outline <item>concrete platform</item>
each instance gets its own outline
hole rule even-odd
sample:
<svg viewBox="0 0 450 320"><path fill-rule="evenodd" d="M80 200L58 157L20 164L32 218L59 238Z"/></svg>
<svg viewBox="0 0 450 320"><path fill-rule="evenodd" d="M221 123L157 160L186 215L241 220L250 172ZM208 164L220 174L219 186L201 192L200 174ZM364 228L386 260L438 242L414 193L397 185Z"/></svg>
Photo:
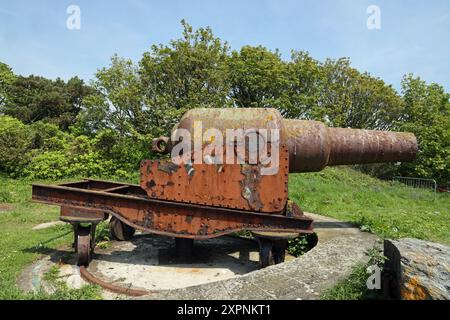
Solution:
<svg viewBox="0 0 450 320"><path fill-rule="evenodd" d="M341 221L313 214L307 214L315 220L315 229L319 239L318 245L298 259L288 255L285 263L260 270L258 266L258 246L255 240L227 236L195 243L194 255L191 261L177 261L174 257L173 239L151 235L139 235L129 242L110 242L106 248L98 248L89 269L91 273L99 279L125 287L152 291L151 295L140 297L143 299L317 299L322 291L333 286L338 281L348 276L353 266L368 259L364 252L378 244L377 237ZM45 273L55 264L60 264L60 279L72 287L81 287L85 282L80 277L78 267L72 266L74 262L70 247L44 257L25 269L19 280L19 286L25 291L41 289L52 291L43 279ZM129 298L105 291L103 296L107 299Z"/></svg>
<svg viewBox="0 0 450 320"><path fill-rule="evenodd" d="M173 290L169 290L139 298L142 299L172 299L181 300L204 299L268 300L272 299L293 300L313 300L318 299L323 291L334 286L339 281L349 276L354 266L359 263L366 263L369 258L366 254L367 250L377 247L382 248L382 243L378 237L372 234L362 231L348 223L331 218L314 214L305 213L315 220L315 231L318 236L319 241L316 247L298 258L292 260L285 263L254 271L239 277L202 285Z"/></svg>
<svg viewBox="0 0 450 320"><path fill-rule="evenodd" d="M107 243L107 248L97 247L92 261L88 268L89 272L97 278L103 281L126 288L150 291L159 291L170 290L209 283L236 277L259 269L259 260L258 245L255 240L229 236L195 242L193 257L189 261L176 259L174 242L172 238L158 236L150 234L138 234L129 242L112 241ZM20 287L26 291L42 289L48 292L52 291L51 287L44 279L46 273L57 263L59 270L59 280L66 282L69 287L78 288L87 283L81 278L79 268L75 266L75 256L70 248L62 248L39 260L25 270L19 282ZM104 298L116 298L118 295L105 291ZM287 255L286 261L294 260L293 256Z"/></svg>

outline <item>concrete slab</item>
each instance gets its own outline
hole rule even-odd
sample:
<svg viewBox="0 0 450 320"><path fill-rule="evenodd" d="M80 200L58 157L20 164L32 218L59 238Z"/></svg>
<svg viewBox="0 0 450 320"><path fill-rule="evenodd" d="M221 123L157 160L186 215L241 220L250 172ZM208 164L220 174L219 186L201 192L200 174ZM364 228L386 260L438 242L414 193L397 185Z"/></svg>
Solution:
<svg viewBox="0 0 450 320"><path fill-rule="evenodd" d="M317 246L300 257L285 263L254 271L236 278L195 286L152 294L139 299L174 299L178 300L209 299L256 300L260 299L307 300L319 299L321 293L332 287L339 281L348 277L356 264L367 262L369 258L366 253L370 249L377 247L381 248L382 244L377 236L360 230L352 224L316 214L305 213L315 220L315 231L319 239Z"/></svg>
<svg viewBox="0 0 450 320"><path fill-rule="evenodd" d="M59 225L63 225L66 224L65 222L61 221L54 221L52 222L51 222L39 224L33 227L32 230L40 230L49 228L55 226Z"/></svg>
<svg viewBox="0 0 450 320"><path fill-rule="evenodd" d="M255 240L227 236L195 243L194 255L191 261L179 261L175 259L173 239L154 235L137 235L129 242L108 242L106 248L98 248L88 271L101 280L128 288L149 290L153 293L140 299L317 299L321 293L349 275L354 265L369 260L364 252L378 244L378 238L370 233L362 232L357 228L347 223L315 214L307 214L315 220L315 230L318 235L319 241L317 246L297 259L288 255L285 263L260 270L258 264L258 246ZM60 266L60 279L64 281L71 287L79 287L84 284L80 276L78 267L74 266L73 255L70 248L65 248L41 259L25 269L18 285L25 291L48 287L42 277L57 262ZM105 291L103 295L105 299L128 298Z"/></svg>
<svg viewBox="0 0 450 320"><path fill-rule="evenodd" d="M255 241L233 237L223 237L195 242L194 255L190 261L180 261L175 258L174 242L171 238L149 235L135 237L131 242L114 242L108 249L98 250L96 255L89 267L89 271L101 280L137 289L152 290L170 290L232 278L258 269L258 246Z"/></svg>
<svg viewBox="0 0 450 320"><path fill-rule="evenodd" d="M196 242L192 259L188 261L182 261L175 258L174 239L148 234L138 234L129 242L112 241L107 243L105 248L98 247L88 270L95 277L106 282L126 288L151 291L159 291L170 290L228 279L259 269L259 250L257 242L252 239L228 236ZM51 286L46 283L44 276L56 263L59 268L58 279L65 282L70 288L78 288L87 283L81 278L79 269L75 264L75 260L71 248L64 248L44 257L26 269L19 281L19 286L25 291L35 291L41 288L51 293ZM113 300L119 296L105 291L104 298ZM287 260L294 260L293 256L287 255Z"/></svg>

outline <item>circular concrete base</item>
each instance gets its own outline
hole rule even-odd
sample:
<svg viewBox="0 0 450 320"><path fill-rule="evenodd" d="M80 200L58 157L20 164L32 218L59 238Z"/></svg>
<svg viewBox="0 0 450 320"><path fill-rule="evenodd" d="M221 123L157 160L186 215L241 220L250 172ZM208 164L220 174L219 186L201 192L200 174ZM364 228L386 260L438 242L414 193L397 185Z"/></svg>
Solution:
<svg viewBox="0 0 450 320"><path fill-rule="evenodd" d="M138 235L129 242L118 242L112 241L98 246L88 271L100 280L127 288L154 292L140 299L175 299L179 300L206 299L227 299L254 300L277 299L291 300L302 299L318 299L321 293L347 277L356 265L368 263L367 251L380 245L379 239L375 235L361 231L351 224L326 217L307 213L315 220L314 228L319 240L317 246L298 258L286 255L286 262L259 270L258 244L254 240L228 236L202 241L194 242L194 255L191 261L176 261L174 253L174 243L173 239L151 235ZM55 252L40 259L25 269L19 280L19 287L25 291L36 290L40 288L51 292L51 287L43 280L45 273L58 263L60 279L76 289L86 283L81 278L79 268L74 266L75 260L71 248ZM103 295L104 299L127 298L104 290Z"/></svg>
<svg viewBox="0 0 450 320"><path fill-rule="evenodd" d="M233 278L259 269L259 251L257 241L250 239L228 236L194 242L193 256L188 260L181 260L176 257L174 240L171 238L148 234L141 234L136 236L130 241L123 242L113 241L97 245L93 259L87 270L95 277L101 280L124 288L151 291L171 290L204 284ZM43 280L45 275L56 263L59 267L59 279L66 282L69 287L78 288L87 283L81 278L79 268L75 266L75 258L70 248L58 251L37 261L25 270L19 282L20 287L24 290L35 290L42 288L47 291L51 291L50 286ZM115 296L105 291L105 298L111 298ZM294 259L294 257L287 255L286 261Z"/></svg>

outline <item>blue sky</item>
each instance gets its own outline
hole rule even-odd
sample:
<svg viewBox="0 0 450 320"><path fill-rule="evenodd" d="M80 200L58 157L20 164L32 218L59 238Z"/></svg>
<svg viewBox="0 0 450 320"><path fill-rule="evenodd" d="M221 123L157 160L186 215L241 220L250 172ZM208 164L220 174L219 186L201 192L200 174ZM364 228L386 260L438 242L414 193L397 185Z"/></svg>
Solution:
<svg viewBox="0 0 450 320"><path fill-rule="evenodd" d="M164 43L181 36L180 20L184 18L194 27L210 26L216 35L229 43L234 50L244 45L262 45L272 49L278 48L285 59L289 58L291 49L308 51L317 59L350 57L353 65L361 71L367 71L399 89L402 75L411 72L430 82L438 82L450 92L450 0L410 1L388 0L258 0L223 1L213 0L167 1L130 0L124 1L108 0L43 0L39 1L29 0L0 0L0 61L9 64L16 73L24 75L36 74L51 78L61 77L65 79L77 75L86 80L92 79L97 69L108 65L110 58L114 53L137 61L152 44ZM66 28L67 7L73 3L81 8L81 30L71 31ZM381 11L381 30L370 30L365 26L369 14L365 11L369 5L377 5Z"/></svg>

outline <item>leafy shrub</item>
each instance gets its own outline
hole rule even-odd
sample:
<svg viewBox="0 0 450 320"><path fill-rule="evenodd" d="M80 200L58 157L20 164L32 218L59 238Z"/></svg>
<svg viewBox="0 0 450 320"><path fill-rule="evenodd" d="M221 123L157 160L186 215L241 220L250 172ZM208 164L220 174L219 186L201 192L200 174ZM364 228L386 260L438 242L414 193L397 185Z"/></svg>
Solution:
<svg viewBox="0 0 450 320"><path fill-rule="evenodd" d="M51 150L60 150L64 148L64 144L68 136L69 135L60 130L57 125L44 122L40 121L34 123L30 125L31 132L33 136L32 139L32 148L36 150L36 149Z"/></svg>
<svg viewBox="0 0 450 320"><path fill-rule="evenodd" d="M14 176L20 175L24 167L29 160L27 154L31 148L32 136L29 127L25 125L17 119L7 116L0 116L0 170L7 172Z"/></svg>
<svg viewBox="0 0 450 320"><path fill-rule="evenodd" d="M313 234L301 235L291 240L289 240L287 249L288 253L296 257L303 255L305 253L310 250L317 244L318 240L317 236L315 233L311 233Z"/></svg>
<svg viewBox="0 0 450 320"><path fill-rule="evenodd" d="M36 122L28 126L18 120L8 116L0 116L0 171L11 176L25 176L35 179L58 179L77 176L103 176L108 175L129 178L129 172L137 170L141 160L148 156L148 142L150 138L142 135L130 136L120 136L112 130L101 131L92 137L82 135L77 136L61 131L56 125L43 122Z"/></svg>
<svg viewBox="0 0 450 320"><path fill-rule="evenodd" d="M102 159L98 153L88 150L85 153L76 155L70 153L67 149L63 151L49 151L40 154L33 159L29 166L26 167L24 171L26 175L33 179L50 179L54 180L66 177L83 176L101 176L114 173L117 169L117 167L112 160L108 160Z"/></svg>
<svg viewBox="0 0 450 320"><path fill-rule="evenodd" d="M136 133L131 136L121 136L116 132L110 129L99 131L93 142L96 150L106 159L113 160L122 170L129 171L137 170L142 160L150 157L150 146L151 136L147 135L143 135Z"/></svg>
<svg viewBox="0 0 450 320"><path fill-rule="evenodd" d="M32 178L43 179L52 179L56 180L69 175L69 160L66 156L64 152L58 151L50 151L39 154L35 157L29 166L24 169L24 174Z"/></svg>

